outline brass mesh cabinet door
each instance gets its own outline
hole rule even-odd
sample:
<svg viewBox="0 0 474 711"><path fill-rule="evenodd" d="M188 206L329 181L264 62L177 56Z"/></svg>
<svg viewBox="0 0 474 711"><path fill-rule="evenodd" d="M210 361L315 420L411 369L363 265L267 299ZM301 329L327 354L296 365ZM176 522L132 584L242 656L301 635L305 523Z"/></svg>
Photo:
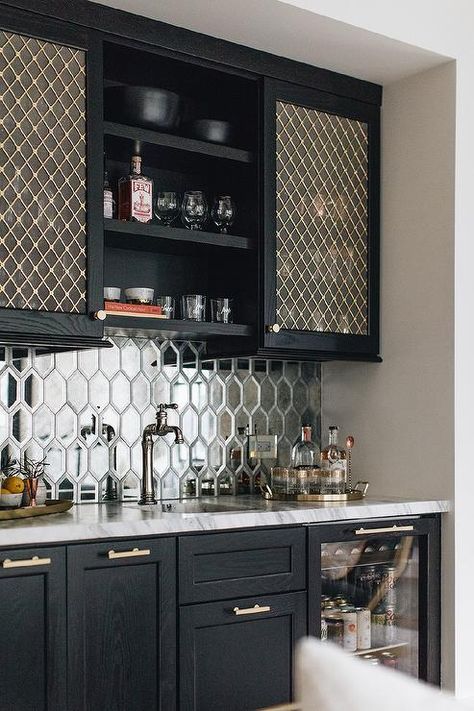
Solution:
<svg viewBox="0 0 474 711"><path fill-rule="evenodd" d="M315 353L361 357L365 354L378 361L378 258L379 106L269 79L265 86L265 159L266 178L265 207L265 347Z"/></svg>
<svg viewBox="0 0 474 711"><path fill-rule="evenodd" d="M0 308L66 313L85 313L87 308L86 293L86 53L82 50L7 31L0 32Z"/></svg>
<svg viewBox="0 0 474 711"><path fill-rule="evenodd" d="M366 123L278 100L276 104L276 162L277 189L276 193L277 243L277 321L282 329L289 329L365 335L367 331L367 210L368 147Z"/></svg>

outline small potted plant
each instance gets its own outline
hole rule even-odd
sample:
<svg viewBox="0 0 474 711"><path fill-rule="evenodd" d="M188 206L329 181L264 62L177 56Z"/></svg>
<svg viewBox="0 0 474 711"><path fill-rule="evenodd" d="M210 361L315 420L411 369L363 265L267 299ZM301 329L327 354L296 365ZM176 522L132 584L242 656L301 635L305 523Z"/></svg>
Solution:
<svg viewBox="0 0 474 711"><path fill-rule="evenodd" d="M38 503L37 498L40 480L43 475L48 464L45 458L41 460L35 460L31 459L25 454L18 464L18 472L24 479L27 501L27 505L35 507ZM40 499L39 503L43 504L46 498L46 487L43 482L43 487L44 491L39 494Z"/></svg>

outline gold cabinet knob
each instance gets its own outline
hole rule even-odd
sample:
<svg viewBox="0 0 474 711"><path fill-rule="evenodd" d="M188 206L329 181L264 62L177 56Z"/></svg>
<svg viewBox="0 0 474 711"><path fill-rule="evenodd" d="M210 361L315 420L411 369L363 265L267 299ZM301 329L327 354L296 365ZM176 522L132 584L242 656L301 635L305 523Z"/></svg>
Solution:
<svg viewBox="0 0 474 711"><path fill-rule="evenodd" d="M269 333L279 333L281 329L280 325L278 324L271 324L266 326L266 331Z"/></svg>
<svg viewBox="0 0 474 711"><path fill-rule="evenodd" d="M92 314L92 318L95 320L103 321L107 318L107 314L105 310L102 309L97 311Z"/></svg>

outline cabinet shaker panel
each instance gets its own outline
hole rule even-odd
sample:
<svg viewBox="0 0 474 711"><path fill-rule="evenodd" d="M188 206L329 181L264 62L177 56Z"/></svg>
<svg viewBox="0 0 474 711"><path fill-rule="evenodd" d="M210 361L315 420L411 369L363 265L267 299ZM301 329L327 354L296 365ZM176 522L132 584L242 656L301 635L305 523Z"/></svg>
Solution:
<svg viewBox="0 0 474 711"><path fill-rule="evenodd" d="M0 95L0 307L25 310L85 314L86 306L86 51L8 31L0 31L0 71L3 80Z"/></svg>
<svg viewBox="0 0 474 711"><path fill-rule="evenodd" d="M367 295L368 257L368 128L367 123L284 101L276 101L276 306L277 322L282 329L365 335L368 330Z"/></svg>

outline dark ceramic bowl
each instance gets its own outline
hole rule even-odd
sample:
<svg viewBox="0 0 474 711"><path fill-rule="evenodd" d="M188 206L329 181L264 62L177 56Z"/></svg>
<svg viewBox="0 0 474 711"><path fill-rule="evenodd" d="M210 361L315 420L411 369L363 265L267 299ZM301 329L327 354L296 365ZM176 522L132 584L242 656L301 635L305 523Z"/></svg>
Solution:
<svg viewBox="0 0 474 711"><path fill-rule="evenodd" d="M229 122L215 119L200 119L192 122L190 126L190 132L193 137L200 140L223 144L231 144L233 137L233 126Z"/></svg>
<svg viewBox="0 0 474 711"><path fill-rule="evenodd" d="M173 131L177 129L179 121L180 96L173 92L159 88L135 86L117 86L106 88L104 93L105 99L105 113L107 120L131 124L145 128L164 131Z"/></svg>

